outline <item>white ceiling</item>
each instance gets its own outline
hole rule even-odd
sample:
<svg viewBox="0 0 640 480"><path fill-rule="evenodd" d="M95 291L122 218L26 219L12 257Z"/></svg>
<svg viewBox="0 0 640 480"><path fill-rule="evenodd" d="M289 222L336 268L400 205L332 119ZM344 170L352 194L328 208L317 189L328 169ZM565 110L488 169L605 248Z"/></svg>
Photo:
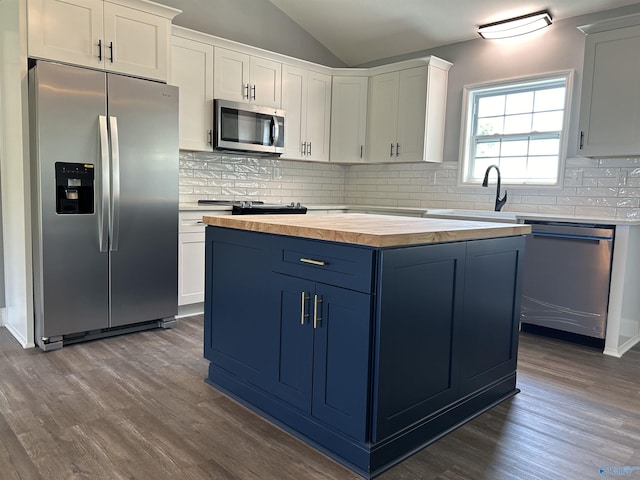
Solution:
<svg viewBox="0 0 640 480"><path fill-rule="evenodd" d="M347 65L357 65L375 60L424 50L456 42L477 38L476 26L547 9L554 20L562 19L637 3L638 0L268 0L299 25Z"/></svg>

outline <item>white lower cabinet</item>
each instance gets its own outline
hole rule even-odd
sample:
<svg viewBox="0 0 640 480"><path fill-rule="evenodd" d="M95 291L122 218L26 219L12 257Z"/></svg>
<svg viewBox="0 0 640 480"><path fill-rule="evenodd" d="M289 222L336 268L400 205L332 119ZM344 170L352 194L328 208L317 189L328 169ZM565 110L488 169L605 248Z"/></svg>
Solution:
<svg viewBox="0 0 640 480"><path fill-rule="evenodd" d="M204 302L204 290L205 276L204 272L205 260L205 226L202 222L202 216L220 214L224 211L180 211L179 216L178 271L178 306L185 306ZM189 312L190 313L201 313L203 309Z"/></svg>
<svg viewBox="0 0 640 480"><path fill-rule="evenodd" d="M179 234L178 294L178 304L183 305L202 302L204 301L204 278L205 244L205 232L200 233L183 233Z"/></svg>

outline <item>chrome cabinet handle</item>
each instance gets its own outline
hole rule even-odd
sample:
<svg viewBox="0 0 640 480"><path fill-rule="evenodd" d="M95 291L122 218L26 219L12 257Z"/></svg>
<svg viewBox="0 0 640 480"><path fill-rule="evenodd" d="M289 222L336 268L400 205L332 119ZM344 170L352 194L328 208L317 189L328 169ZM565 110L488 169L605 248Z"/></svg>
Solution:
<svg viewBox="0 0 640 480"><path fill-rule="evenodd" d="M306 142L303 142L301 146L302 156L306 155Z"/></svg>
<svg viewBox="0 0 640 480"><path fill-rule="evenodd" d="M102 42L101 38L98 42L98 56L99 62L102 62Z"/></svg>
<svg viewBox="0 0 640 480"><path fill-rule="evenodd" d="M309 313L305 313L305 305L306 301L310 298L303 290L301 293L301 325L304 325L305 321L309 316Z"/></svg>
<svg viewBox="0 0 640 480"><path fill-rule="evenodd" d="M360 148L360 158L363 158L363 145L361 145Z"/></svg>
<svg viewBox="0 0 640 480"><path fill-rule="evenodd" d="M209 130L208 131L208 144L211 145L213 144L212 139L213 133L211 129Z"/></svg>
<svg viewBox="0 0 640 480"><path fill-rule="evenodd" d="M324 266L327 264L323 261L306 258L300 258L299 260L300 262L315 265L320 266Z"/></svg>
<svg viewBox="0 0 640 480"><path fill-rule="evenodd" d="M249 84L245 84L244 87L244 88L245 94L244 92L243 98L248 100L249 98Z"/></svg>
<svg viewBox="0 0 640 480"><path fill-rule="evenodd" d="M254 84L251 89L252 91L252 98L250 99L255 100L256 100L256 85Z"/></svg>
<svg viewBox="0 0 640 480"><path fill-rule="evenodd" d="M315 294L314 297L314 307L313 324L313 328L316 329L318 325L318 323L322 321L322 317L318 313L318 308L320 305L320 309L323 301L322 298Z"/></svg>
<svg viewBox="0 0 640 480"><path fill-rule="evenodd" d="M310 157L312 153L311 152L311 142L308 142L308 154Z"/></svg>
<svg viewBox="0 0 640 480"><path fill-rule="evenodd" d="M399 156L400 150L400 148L399 143L396 143L396 157Z"/></svg>
<svg viewBox="0 0 640 480"><path fill-rule="evenodd" d="M273 131L272 138L272 145L275 146L277 145L280 137L280 128L277 117L274 115L272 118Z"/></svg>
<svg viewBox="0 0 640 480"><path fill-rule="evenodd" d="M114 61L114 51L113 42L111 42L109 43L110 55L110 63L113 63Z"/></svg>
<svg viewBox="0 0 640 480"><path fill-rule="evenodd" d="M391 142L390 147L390 157L393 157L394 154L393 153L394 146Z"/></svg>

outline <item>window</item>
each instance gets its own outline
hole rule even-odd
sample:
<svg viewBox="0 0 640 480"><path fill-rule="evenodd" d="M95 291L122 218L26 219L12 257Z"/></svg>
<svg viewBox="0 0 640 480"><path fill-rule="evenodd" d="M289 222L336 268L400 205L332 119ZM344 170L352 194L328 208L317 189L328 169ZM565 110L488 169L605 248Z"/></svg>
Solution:
<svg viewBox="0 0 640 480"><path fill-rule="evenodd" d="M563 73L488 85L465 87L464 94L463 124L461 158L462 184L476 184L482 182L486 169L491 165L498 165L503 183L519 185L559 186L566 153L566 141L572 72Z"/></svg>

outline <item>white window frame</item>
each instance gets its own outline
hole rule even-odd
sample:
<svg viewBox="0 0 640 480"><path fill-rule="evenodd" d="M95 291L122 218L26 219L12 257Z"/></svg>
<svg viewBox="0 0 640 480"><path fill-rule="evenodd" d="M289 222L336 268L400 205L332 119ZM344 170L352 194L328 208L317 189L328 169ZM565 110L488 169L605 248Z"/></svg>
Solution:
<svg viewBox="0 0 640 480"><path fill-rule="evenodd" d="M463 86L463 96L459 158L459 185L477 186L481 184L482 179L470 179L468 174L471 170L470 165L473 148L474 105L476 93L484 93L494 90L498 91L512 87L516 89L520 86L564 77L566 81L565 104L562 129L560 133L560 144L558 166L555 183L536 183L532 181L528 182L515 183L503 180L503 185L508 185L512 187L535 188L557 188L562 187L567 153L571 112L571 102L573 94L574 70L562 70L531 76L519 77L468 85Z"/></svg>

